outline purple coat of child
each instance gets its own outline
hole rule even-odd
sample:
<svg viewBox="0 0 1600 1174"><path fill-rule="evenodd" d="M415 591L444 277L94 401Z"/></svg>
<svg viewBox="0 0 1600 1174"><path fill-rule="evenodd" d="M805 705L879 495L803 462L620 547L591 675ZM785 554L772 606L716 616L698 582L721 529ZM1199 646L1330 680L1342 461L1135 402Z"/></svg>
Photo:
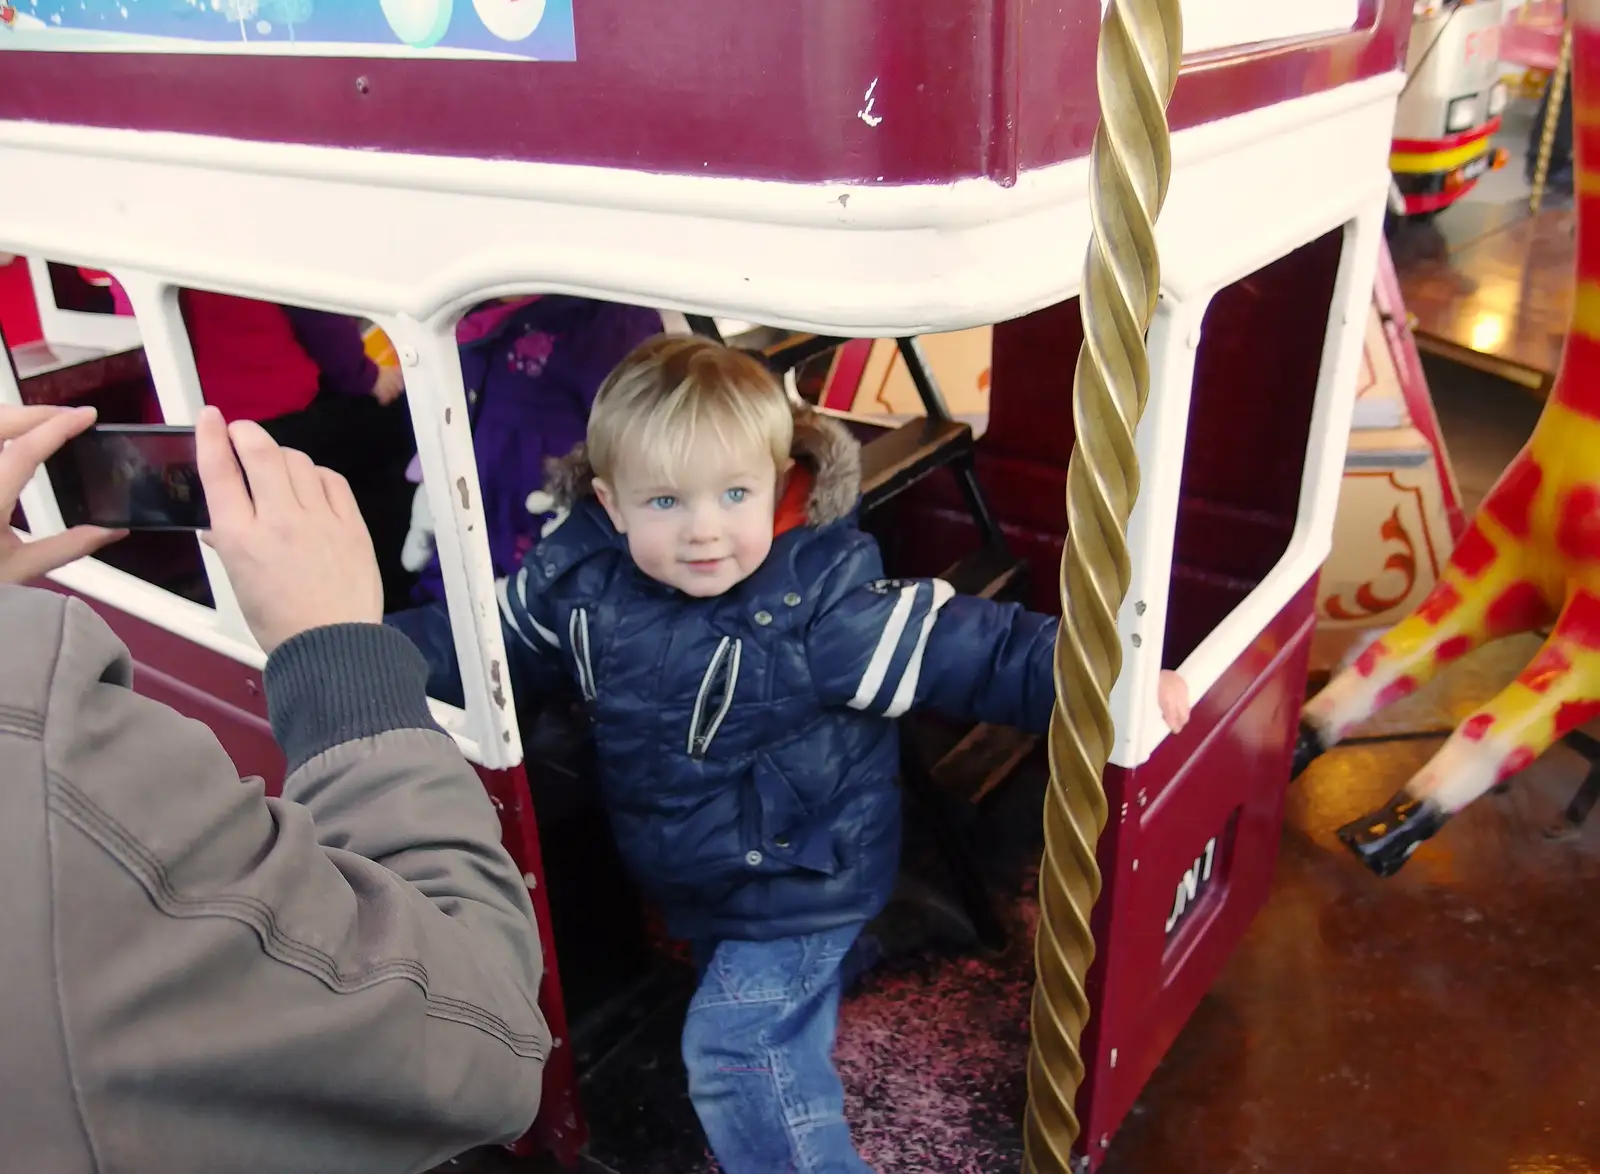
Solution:
<svg viewBox="0 0 1600 1174"><path fill-rule="evenodd" d="M496 578L514 573L539 536L541 517L528 512L527 497L544 486L546 459L564 457L585 437L590 409L603 379L635 346L663 330L658 311L564 295L546 295L524 303L490 307L464 319L458 332L463 378L467 393L490 550ZM442 574L436 554L421 571L415 594L420 604L444 599Z"/></svg>

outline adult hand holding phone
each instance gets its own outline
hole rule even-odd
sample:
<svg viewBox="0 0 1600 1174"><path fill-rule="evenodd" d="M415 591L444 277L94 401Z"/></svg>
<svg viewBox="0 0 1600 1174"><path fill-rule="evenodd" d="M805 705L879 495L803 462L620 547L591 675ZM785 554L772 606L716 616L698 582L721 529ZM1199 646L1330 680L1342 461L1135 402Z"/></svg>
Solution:
<svg viewBox="0 0 1600 1174"><path fill-rule="evenodd" d="M259 425L243 420L228 426L215 408L203 408L196 425L197 464L210 508L211 528L205 539L224 563L245 619L262 648L269 654L286 640L314 628L343 623L381 623L382 585L370 536L345 478L315 465L304 453L279 447Z"/></svg>
<svg viewBox="0 0 1600 1174"><path fill-rule="evenodd" d="M23 540L11 529L10 520L22 492L42 463L68 441L93 425L96 415L94 408L22 407L0 404L0 583L23 583L94 552L124 536L127 532L80 525L65 532L31 541Z"/></svg>

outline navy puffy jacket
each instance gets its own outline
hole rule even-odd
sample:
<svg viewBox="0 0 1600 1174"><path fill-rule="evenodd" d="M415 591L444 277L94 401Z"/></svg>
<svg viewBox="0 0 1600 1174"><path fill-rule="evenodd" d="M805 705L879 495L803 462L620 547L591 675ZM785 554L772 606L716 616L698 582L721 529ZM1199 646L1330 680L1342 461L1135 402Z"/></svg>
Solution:
<svg viewBox="0 0 1600 1174"><path fill-rule="evenodd" d="M859 492L859 450L850 435L832 420L807 414L796 422L795 457L813 472L807 524L778 535L763 566L723 597L689 598L641 573L589 488L590 473L580 450L554 471L553 495L568 513L530 554L516 577L498 583L513 688L524 703L570 682L581 692L592 719L601 785L620 851L644 889L661 903L673 935L692 940L763 939L805 934L867 920L881 910L894 886L899 857L898 739L894 719L915 707L1043 731L1053 702L1052 657L1055 621L1014 606L958 595L942 580L885 580L877 545L852 519ZM429 657L432 695L460 702L460 683L447 614L438 605L390 617Z"/></svg>

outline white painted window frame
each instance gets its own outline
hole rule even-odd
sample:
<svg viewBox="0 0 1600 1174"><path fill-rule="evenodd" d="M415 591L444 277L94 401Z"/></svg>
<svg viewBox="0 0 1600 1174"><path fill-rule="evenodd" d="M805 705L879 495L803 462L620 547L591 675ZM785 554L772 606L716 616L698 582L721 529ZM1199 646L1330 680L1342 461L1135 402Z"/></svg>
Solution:
<svg viewBox="0 0 1600 1174"><path fill-rule="evenodd" d="M1110 698L1117 729L1111 761L1126 768L1145 763L1169 734L1157 703L1157 683L1163 656L1180 494L1195 364L1206 310L1224 288L1332 230L1342 230L1342 245L1324 338L1295 525L1286 549L1272 569L1178 667L1193 699L1201 698L1318 571L1328 555L1351 424L1364 333L1382 232L1385 189L1373 182L1363 196L1293 230L1295 243L1267 255L1241 256L1233 272L1211 276L1199 290L1177 294L1167 285L1149 333L1152 391L1135 441L1141 468L1141 493L1129 522L1129 546L1133 569L1128 595L1117 620L1124 644L1124 668Z"/></svg>
<svg viewBox="0 0 1600 1174"><path fill-rule="evenodd" d="M1354 28L1359 18L1360 0L1183 0L1184 52L1188 55L1269 42L1308 39L1344 33Z"/></svg>
<svg viewBox="0 0 1600 1174"><path fill-rule="evenodd" d="M87 348L105 353L124 351L137 347L140 341L138 327L128 316L62 309L56 302L46 259L38 256L28 256L27 262L44 341L48 344Z"/></svg>
<svg viewBox="0 0 1600 1174"><path fill-rule="evenodd" d="M425 323L403 315L378 317L378 324L390 335L407 371L412 416L430 509L438 521L437 540L466 703L463 709L432 700L434 715L471 759L493 769L520 764L522 751L515 710L508 687L497 704L491 691L491 666L504 666L505 657L454 328L463 306L448 307ZM92 558L82 559L51 574L60 584L258 670L266 658L246 625L227 574L213 550L199 544L215 608L201 606ZM118 268L113 273L134 306L134 319L123 318L141 337L165 423L192 426L203 403L193 356L178 303L180 286L169 278L141 270ZM38 538L61 532L64 522L47 473L41 469L20 498L30 532ZM20 390L8 363L0 367L0 403L21 404ZM250 297L254 291L237 287L224 291ZM360 307L326 307L360 315Z"/></svg>

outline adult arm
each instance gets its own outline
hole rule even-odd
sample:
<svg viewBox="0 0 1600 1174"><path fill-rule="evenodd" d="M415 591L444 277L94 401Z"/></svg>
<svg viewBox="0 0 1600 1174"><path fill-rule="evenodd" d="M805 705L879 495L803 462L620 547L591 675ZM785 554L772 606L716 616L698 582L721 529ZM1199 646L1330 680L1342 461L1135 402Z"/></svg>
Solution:
<svg viewBox="0 0 1600 1174"><path fill-rule="evenodd" d="M542 967L527 890L500 842L498 821L474 772L427 714L421 659L402 637L374 624L337 624L284 640L267 662L266 685L273 730L289 761L282 799L266 798L259 780L242 782L209 729L131 691L127 653L86 606L56 599L60 649L42 734L47 800L52 813L53 881L61 1008L85 1130L103 1169L144 1169L157 1159L175 1169L227 1169L247 1159L258 1170L421 1171L473 1145L511 1140L532 1122L550 1037L535 1003Z"/></svg>
<svg viewBox="0 0 1600 1174"><path fill-rule="evenodd" d="M366 355L360 321L350 316L285 305L296 339L321 372L321 384L324 389L342 394L361 396L372 394L379 375L379 367Z"/></svg>

